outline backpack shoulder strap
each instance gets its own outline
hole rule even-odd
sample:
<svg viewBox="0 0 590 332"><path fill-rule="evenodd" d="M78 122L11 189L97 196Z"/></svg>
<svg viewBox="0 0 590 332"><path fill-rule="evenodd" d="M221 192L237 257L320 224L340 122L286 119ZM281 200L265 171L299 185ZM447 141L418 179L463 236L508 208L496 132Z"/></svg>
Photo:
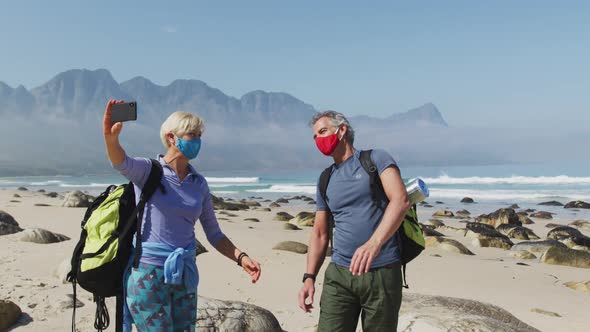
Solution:
<svg viewBox="0 0 590 332"><path fill-rule="evenodd" d="M333 235L334 221L333 216L329 208L328 203L329 199L327 196L327 188L329 183L333 168L334 164L333 164L327 168L321 173L319 182L319 186L320 194L322 198L326 204L328 215L327 231L328 231L329 246L333 249Z"/></svg>
<svg viewBox="0 0 590 332"><path fill-rule="evenodd" d="M151 163L151 168L149 176L147 180L142 189L141 196L147 201L159 186L162 191L164 191L163 185L161 185L161 181L163 174L163 168L160 162L154 159L150 159Z"/></svg>
<svg viewBox="0 0 590 332"><path fill-rule="evenodd" d="M327 203L329 199L328 200L327 193L327 189L330 179L333 167L333 165L331 165L331 166L327 168L321 173L319 181L319 186L320 194L323 200Z"/></svg>
<svg viewBox="0 0 590 332"><path fill-rule="evenodd" d="M161 185L161 181L163 174L163 168L159 161L151 158L151 169L147 180L142 189L139 201L136 208L137 213L136 232L136 243L134 256L133 267L137 268L139 263L142 249L141 238L141 229L144 209L147 202L156 190L158 188L160 188L164 194L165 190L163 185Z"/></svg>
<svg viewBox="0 0 590 332"><path fill-rule="evenodd" d="M368 174L369 176L371 192L373 201L377 203L382 199L387 200L381 181L377 168L371 158L372 150L364 150L360 152L360 162L363 168Z"/></svg>

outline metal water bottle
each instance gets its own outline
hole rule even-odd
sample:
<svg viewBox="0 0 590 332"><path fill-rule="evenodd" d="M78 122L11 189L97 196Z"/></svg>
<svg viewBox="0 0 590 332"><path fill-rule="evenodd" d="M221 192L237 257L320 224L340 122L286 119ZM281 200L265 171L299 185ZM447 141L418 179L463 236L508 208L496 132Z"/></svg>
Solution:
<svg viewBox="0 0 590 332"><path fill-rule="evenodd" d="M419 178L414 178L409 181L406 186L407 195L409 201L411 205L416 204L426 199L429 195L429 190L427 186L423 180Z"/></svg>

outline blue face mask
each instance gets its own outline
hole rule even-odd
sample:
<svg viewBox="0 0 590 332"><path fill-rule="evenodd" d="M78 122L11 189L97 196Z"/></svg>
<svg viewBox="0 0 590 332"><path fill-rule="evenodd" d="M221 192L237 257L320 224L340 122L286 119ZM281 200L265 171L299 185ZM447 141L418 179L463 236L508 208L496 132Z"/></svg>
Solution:
<svg viewBox="0 0 590 332"><path fill-rule="evenodd" d="M196 158L200 150L201 146L201 139L199 138L195 138L190 140L186 140L178 137L177 141L176 146L180 151L183 155L189 159L193 159Z"/></svg>

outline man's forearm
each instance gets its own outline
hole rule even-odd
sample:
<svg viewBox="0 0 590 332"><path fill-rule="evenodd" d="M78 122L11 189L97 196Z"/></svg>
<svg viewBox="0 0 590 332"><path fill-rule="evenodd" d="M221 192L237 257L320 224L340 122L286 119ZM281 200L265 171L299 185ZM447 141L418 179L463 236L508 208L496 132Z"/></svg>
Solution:
<svg viewBox="0 0 590 332"><path fill-rule="evenodd" d="M380 224L375 231L371 239L381 246L392 237L399 228L402 222L409 207L409 203L406 199L405 201L390 201L384 213L382 220Z"/></svg>
<svg viewBox="0 0 590 332"><path fill-rule="evenodd" d="M307 266L306 273L317 275L317 274L321 267L325 258L328 244L328 238L327 234L319 234L313 231L310 240L310 245L308 249L307 260Z"/></svg>

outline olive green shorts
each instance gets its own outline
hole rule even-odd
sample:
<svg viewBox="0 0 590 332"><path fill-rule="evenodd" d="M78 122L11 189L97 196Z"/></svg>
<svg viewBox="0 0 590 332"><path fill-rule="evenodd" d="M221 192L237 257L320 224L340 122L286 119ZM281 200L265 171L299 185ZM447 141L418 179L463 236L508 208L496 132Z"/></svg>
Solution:
<svg viewBox="0 0 590 332"><path fill-rule="evenodd" d="M373 270L360 276L353 276L348 268L337 266L333 263L330 263L325 273L324 283L320 301L320 314L318 332L354 332L357 326L360 313L363 331L368 332L397 331L398 315L402 298L402 279L400 263L396 263L391 265Z"/></svg>

